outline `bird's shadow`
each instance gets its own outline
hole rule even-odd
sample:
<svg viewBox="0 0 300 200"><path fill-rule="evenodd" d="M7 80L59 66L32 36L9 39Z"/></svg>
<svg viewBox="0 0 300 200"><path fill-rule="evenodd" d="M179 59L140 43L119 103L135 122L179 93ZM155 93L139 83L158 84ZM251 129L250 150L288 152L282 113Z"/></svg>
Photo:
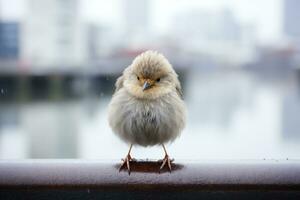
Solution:
<svg viewBox="0 0 300 200"><path fill-rule="evenodd" d="M160 170L160 167L162 163L162 161L158 161L140 160L133 160L135 161L130 161L130 173L135 173L133 172L140 173L152 173L159 174L166 173L170 173L169 169L168 168L166 164L163 169ZM184 167L182 164L177 164L172 162L171 165L172 169L171 172L174 172L180 170ZM128 171L127 166L123 166L120 170L120 172L124 172L128 173ZM115 168L119 170L121 163L115 165Z"/></svg>

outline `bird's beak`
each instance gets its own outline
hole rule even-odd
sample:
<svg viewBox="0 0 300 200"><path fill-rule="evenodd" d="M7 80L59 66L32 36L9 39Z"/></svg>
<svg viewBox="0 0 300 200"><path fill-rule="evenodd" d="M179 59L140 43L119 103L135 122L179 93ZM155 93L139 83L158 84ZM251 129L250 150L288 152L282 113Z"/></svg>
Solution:
<svg viewBox="0 0 300 200"><path fill-rule="evenodd" d="M151 84L147 81L145 81L143 86L142 89L144 91L150 88L151 86Z"/></svg>

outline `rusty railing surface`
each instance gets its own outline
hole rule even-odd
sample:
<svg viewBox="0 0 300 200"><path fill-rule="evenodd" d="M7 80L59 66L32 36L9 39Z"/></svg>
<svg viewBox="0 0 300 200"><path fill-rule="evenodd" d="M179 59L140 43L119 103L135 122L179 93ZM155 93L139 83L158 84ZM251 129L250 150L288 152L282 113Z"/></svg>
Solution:
<svg viewBox="0 0 300 200"><path fill-rule="evenodd" d="M116 161L112 162L96 161L68 160L23 160L19 161L0 161L0 199L103 199L129 199L133 198L148 199L197 199L201 198L212 199L300 199L300 161L296 160L226 161L214 161L176 162L172 165L173 169L172 174L165 170L159 172L159 167L160 163L152 161L140 161L131 163L131 174L129 175L125 169L119 172L118 168L120 163Z"/></svg>

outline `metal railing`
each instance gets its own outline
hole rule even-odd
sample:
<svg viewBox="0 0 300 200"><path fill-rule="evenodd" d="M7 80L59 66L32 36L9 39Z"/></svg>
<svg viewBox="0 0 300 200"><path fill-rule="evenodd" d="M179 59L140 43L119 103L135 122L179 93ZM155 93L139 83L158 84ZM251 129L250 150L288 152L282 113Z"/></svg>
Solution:
<svg viewBox="0 0 300 200"><path fill-rule="evenodd" d="M68 199L123 199L139 198L144 199L180 199L184 198L195 199L203 198L210 199L300 199L300 161L292 160L238 161L216 161L176 162L173 166L173 170L171 174L166 170L159 172L159 162L141 161L131 163L131 174L129 175L126 170L119 171L117 162L86 161L78 160L26 160L24 161L0 161L0 199L57 199L61 198Z"/></svg>

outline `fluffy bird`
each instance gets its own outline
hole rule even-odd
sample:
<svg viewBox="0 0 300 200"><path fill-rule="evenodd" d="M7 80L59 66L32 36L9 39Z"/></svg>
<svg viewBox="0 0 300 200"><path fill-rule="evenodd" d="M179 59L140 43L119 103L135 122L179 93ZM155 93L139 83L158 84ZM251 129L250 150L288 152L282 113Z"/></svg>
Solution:
<svg viewBox="0 0 300 200"><path fill-rule="evenodd" d="M171 160L165 148L164 144L172 141L178 137L185 126L186 118L186 110L182 95L181 86L176 73L166 58L161 54L154 51L146 51L135 58L130 66L125 69L122 75L117 80L115 85L116 89L109 105L108 116L109 123L114 133L130 145L129 150L121 165L120 170L126 165L130 174L130 163L133 159L130 154L133 145L139 145L144 147L158 145L162 146L165 153L160 170L166 165L171 173Z"/></svg>

